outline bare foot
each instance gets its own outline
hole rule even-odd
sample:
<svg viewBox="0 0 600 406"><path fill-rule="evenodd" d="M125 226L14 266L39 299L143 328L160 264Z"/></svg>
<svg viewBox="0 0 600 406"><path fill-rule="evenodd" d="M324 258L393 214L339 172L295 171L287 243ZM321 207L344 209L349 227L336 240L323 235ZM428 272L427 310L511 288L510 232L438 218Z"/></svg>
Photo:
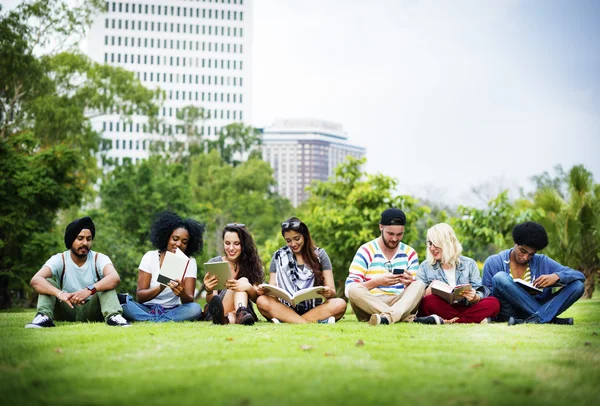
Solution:
<svg viewBox="0 0 600 406"><path fill-rule="evenodd" d="M452 324L456 322L459 318L458 317L454 317L454 318L448 320L444 320L444 324Z"/></svg>

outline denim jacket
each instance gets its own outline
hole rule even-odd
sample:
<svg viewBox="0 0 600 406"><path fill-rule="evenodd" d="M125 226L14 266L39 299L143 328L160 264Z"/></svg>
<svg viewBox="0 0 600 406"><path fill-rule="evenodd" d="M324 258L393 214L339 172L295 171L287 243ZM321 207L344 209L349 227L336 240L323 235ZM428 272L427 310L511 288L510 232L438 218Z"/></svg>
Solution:
<svg viewBox="0 0 600 406"><path fill-rule="evenodd" d="M476 262L472 259L464 256L460 256L460 261L456 266L456 285L466 284L470 283L480 298L484 298L489 296L491 292L487 287L483 285L479 270ZM432 265L429 261L423 261L420 265L416 278L422 281L428 286L435 280L439 280L448 284L449 282L444 271L440 265L439 261ZM469 302L464 298L458 303L469 305Z"/></svg>
<svg viewBox="0 0 600 406"><path fill-rule="evenodd" d="M534 254L529 263L532 282L540 276L556 273L559 277L559 282L565 285L576 280L585 281L585 277L582 272L570 268L561 264L542 254ZM510 254L513 249L508 249L486 259L483 269L483 284L493 291L492 280L493 276L499 272L504 272L510 274ZM535 296L536 299L540 300L549 298L552 293L552 287L546 287L541 294Z"/></svg>

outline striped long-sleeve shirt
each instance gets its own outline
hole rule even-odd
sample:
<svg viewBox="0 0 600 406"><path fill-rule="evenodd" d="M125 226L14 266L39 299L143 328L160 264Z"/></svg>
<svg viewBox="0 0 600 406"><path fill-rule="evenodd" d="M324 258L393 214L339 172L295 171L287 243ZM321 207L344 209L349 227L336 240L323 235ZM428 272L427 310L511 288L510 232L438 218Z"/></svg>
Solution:
<svg viewBox="0 0 600 406"><path fill-rule="evenodd" d="M357 251L351 264L348 276L345 283L346 296L348 296L348 287L354 283L361 283L369 281L374 277L398 268L403 269L414 276L417 272L419 267L418 256L415 250L401 241L394 256L390 261L386 258L375 239L362 245ZM400 294L404 289L404 285L400 284L391 286L379 286L369 291L373 294L377 295L381 294L394 295Z"/></svg>

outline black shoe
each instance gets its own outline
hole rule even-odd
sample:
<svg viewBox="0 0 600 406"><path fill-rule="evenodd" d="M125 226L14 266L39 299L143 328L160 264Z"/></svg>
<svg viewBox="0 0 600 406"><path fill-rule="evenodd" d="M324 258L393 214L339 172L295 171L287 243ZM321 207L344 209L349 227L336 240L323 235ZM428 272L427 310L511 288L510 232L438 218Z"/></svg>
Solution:
<svg viewBox="0 0 600 406"><path fill-rule="evenodd" d="M47 316L43 314L38 312L34 318L32 322L26 325L25 328L40 328L55 327L55 325L52 320Z"/></svg>
<svg viewBox="0 0 600 406"><path fill-rule="evenodd" d="M214 324L223 325L228 323L228 319L224 313L224 308L220 296L215 296L209 301L208 312Z"/></svg>
<svg viewBox="0 0 600 406"><path fill-rule="evenodd" d="M509 326L521 324L525 323L525 320L523 319L519 319L511 316L510 318L509 316L508 324Z"/></svg>
<svg viewBox="0 0 600 406"><path fill-rule="evenodd" d="M112 315L107 318L106 323L110 326L130 327L131 325L132 324L128 323L126 319L122 317L122 315L117 313L117 314Z"/></svg>
<svg viewBox="0 0 600 406"><path fill-rule="evenodd" d="M434 314L434 315L427 316L423 317L416 317L414 320L415 323L428 324L433 324L437 325L444 324L444 320L439 316Z"/></svg>
<svg viewBox="0 0 600 406"><path fill-rule="evenodd" d="M259 320L253 308L253 305L251 301L249 300L248 299L248 304L247 309L253 317L254 321L256 322L260 321Z"/></svg>
<svg viewBox="0 0 600 406"><path fill-rule="evenodd" d="M255 321L252 315L245 306L241 306L237 309L236 314L236 324L247 325L253 325Z"/></svg>
<svg viewBox="0 0 600 406"><path fill-rule="evenodd" d="M574 319L572 318L560 318L556 317L550 321L551 324L564 325L573 325L574 323Z"/></svg>
<svg viewBox="0 0 600 406"><path fill-rule="evenodd" d="M385 316L378 314L372 314L369 320L369 324L374 326L379 325L388 325L390 324L389 320Z"/></svg>

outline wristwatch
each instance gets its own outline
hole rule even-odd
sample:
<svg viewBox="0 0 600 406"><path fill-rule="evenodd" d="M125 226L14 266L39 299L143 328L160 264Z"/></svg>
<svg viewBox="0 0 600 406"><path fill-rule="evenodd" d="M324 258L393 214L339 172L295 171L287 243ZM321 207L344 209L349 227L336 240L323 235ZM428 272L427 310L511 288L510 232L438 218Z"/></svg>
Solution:
<svg viewBox="0 0 600 406"><path fill-rule="evenodd" d="M87 286L87 289L91 291L91 295L95 294L97 291L96 287L92 284L91 284Z"/></svg>

